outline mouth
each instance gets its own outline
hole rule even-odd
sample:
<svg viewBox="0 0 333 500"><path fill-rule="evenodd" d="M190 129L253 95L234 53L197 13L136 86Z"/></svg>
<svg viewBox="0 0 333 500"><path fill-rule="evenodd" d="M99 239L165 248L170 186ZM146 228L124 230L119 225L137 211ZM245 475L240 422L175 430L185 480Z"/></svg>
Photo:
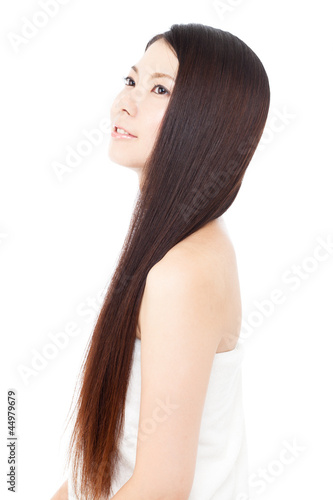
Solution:
<svg viewBox="0 0 333 500"><path fill-rule="evenodd" d="M119 127L116 125L114 125L111 134L111 136L117 138L129 139L132 138L137 138L137 137L121 127Z"/></svg>

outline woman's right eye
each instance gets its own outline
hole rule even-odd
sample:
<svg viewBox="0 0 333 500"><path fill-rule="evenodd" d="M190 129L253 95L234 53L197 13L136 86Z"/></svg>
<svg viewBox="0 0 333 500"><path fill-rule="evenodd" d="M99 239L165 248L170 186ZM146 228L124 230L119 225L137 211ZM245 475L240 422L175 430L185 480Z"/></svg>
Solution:
<svg viewBox="0 0 333 500"><path fill-rule="evenodd" d="M133 83L135 86L135 83L133 79L131 77L127 76L128 77L123 77L123 79L125 83L125 85L129 86L133 86Z"/></svg>

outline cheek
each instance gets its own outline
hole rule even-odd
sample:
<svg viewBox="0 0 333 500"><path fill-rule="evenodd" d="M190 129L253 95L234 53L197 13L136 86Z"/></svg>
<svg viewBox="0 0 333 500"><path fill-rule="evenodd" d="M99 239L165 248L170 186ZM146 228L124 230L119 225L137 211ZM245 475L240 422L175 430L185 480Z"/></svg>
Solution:
<svg viewBox="0 0 333 500"><path fill-rule="evenodd" d="M150 115L150 119L148 119L146 129L148 133L148 139L150 138L153 142L156 138L164 116L166 111L166 105L165 105Z"/></svg>

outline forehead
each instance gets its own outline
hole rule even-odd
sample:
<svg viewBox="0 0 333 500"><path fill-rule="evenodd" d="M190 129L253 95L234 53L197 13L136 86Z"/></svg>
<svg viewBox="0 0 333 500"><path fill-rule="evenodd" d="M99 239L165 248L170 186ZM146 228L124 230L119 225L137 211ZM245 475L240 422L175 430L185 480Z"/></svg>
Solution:
<svg viewBox="0 0 333 500"><path fill-rule="evenodd" d="M162 39L159 39L149 46L149 47L143 55L142 57L135 65L138 69L140 74L142 73L149 74L157 72L166 73L175 78L177 73L179 63L177 58L175 54L166 41Z"/></svg>

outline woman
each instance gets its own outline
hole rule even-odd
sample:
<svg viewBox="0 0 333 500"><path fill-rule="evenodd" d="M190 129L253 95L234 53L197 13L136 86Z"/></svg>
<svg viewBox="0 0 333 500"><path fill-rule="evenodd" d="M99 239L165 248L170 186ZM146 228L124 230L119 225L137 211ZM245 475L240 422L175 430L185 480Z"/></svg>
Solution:
<svg viewBox="0 0 333 500"><path fill-rule="evenodd" d="M138 173L140 189L126 240L93 332L82 371L82 384L76 407L77 413L69 451L72 464L67 493L67 480L54 498L137 500L231 500L247 498L247 447L242 405L241 378L242 349L238 342L241 323L241 302L235 252L222 217L237 195L244 175L262 134L269 109L270 93L267 75L259 59L247 45L230 33L200 24L179 24L149 40L142 59L128 72L123 89L112 105L111 114L112 129L109 152L112 161L133 169Z"/></svg>

